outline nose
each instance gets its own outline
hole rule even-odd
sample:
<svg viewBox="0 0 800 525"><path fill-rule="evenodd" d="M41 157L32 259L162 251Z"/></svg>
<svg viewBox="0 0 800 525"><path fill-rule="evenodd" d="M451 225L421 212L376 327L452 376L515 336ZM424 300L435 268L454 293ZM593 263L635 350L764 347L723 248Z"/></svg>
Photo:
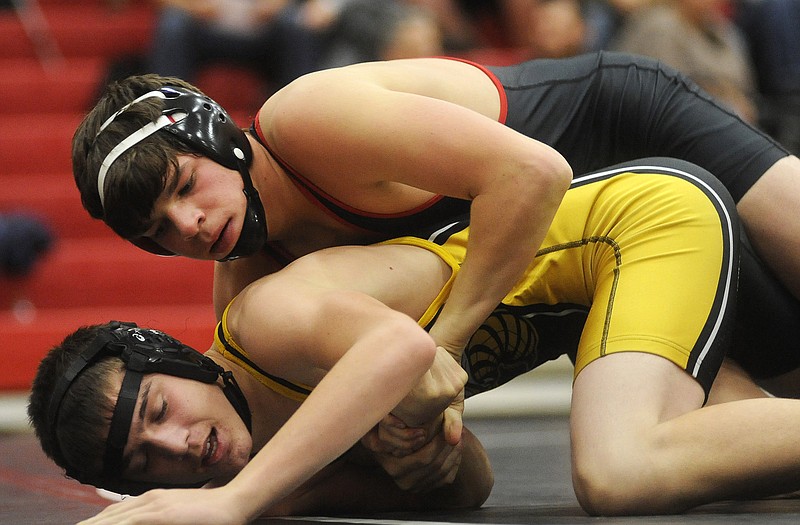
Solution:
<svg viewBox="0 0 800 525"><path fill-rule="evenodd" d="M183 201L171 205L167 212L167 216L170 222L174 227L182 240L187 240L195 237L200 230L205 218L204 213L200 209L193 206L187 202Z"/></svg>
<svg viewBox="0 0 800 525"><path fill-rule="evenodd" d="M163 456L168 457L182 458L186 456L190 453L189 433L187 429L183 429L179 427L171 425L161 425L156 428L150 430L146 439L150 448Z"/></svg>

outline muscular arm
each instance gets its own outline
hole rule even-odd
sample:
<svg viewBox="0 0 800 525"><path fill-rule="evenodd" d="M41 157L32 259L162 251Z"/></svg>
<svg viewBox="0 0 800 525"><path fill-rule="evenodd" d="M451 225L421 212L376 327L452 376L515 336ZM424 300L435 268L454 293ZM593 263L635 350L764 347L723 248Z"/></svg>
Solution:
<svg viewBox="0 0 800 525"><path fill-rule="evenodd" d="M501 124L488 115L488 104L478 103L467 109L465 97L456 97L457 85L469 89L470 96L481 96L471 84L479 83L497 99L497 91L486 76L469 66L445 60L434 62L406 62L337 71L306 77L281 94L262 109L264 131L285 160L325 190L349 204L373 211L390 213L409 210L437 193L471 201L471 231L467 256L448 301L430 332L437 343L458 357L471 336L512 287L535 254L571 180L571 168L558 152ZM481 75L456 84L443 78L437 69L460 75Z"/></svg>
<svg viewBox="0 0 800 525"><path fill-rule="evenodd" d="M232 506L242 510L248 519L255 517L290 494L300 485L351 447L401 400L431 365L435 351L433 341L411 318L387 307L364 293L315 285L312 277L287 271L267 285L248 289L235 300L229 327L254 361L283 377L316 385L312 393L292 416L230 483L220 489L226 493Z"/></svg>
<svg viewBox="0 0 800 525"><path fill-rule="evenodd" d="M441 260L426 251L411 247L385 246L337 249L336 254L350 254L337 259L317 253L253 284L236 297L229 312L228 328L256 364L290 381L315 385L311 394L272 437L254 434L258 451L248 464L227 484L217 488L180 490L156 491L108 508L93 523L118 523L122 515L148 516L152 523L218 523L212 516L220 515L219 523L244 523L271 509L358 442L407 395L429 369L437 354L433 340L410 316L379 301L385 295L395 308L411 310L423 307L419 297L426 289L435 296L448 276L440 270ZM487 475L481 470L465 479L484 480L477 485L486 491ZM413 278L416 286L398 290L397 283Z"/></svg>
<svg viewBox="0 0 800 525"><path fill-rule="evenodd" d="M785 210L797 209L800 205L800 176L800 160L792 154L776 162L748 191L737 204L737 209L746 227L750 239L759 254L786 287L796 298L800 299L800 214L786 214Z"/></svg>

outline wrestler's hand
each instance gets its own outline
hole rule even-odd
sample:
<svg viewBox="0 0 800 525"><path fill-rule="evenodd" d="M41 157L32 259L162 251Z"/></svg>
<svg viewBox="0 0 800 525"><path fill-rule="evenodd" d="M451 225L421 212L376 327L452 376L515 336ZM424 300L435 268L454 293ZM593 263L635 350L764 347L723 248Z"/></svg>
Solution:
<svg viewBox="0 0 800 525"><path fill-rule="evenodd" d="M463 400L463 390L468 378L467 374L460 365L443 347L437 347L435 359L427 373L422 377L411 391L391 412L407 425L413 427L429 423L440 417L445 410L452 409L458 412L457 417L453 413L448 418L451 422L457 419L457 428L450 433L450 437L460 439L460 414L463 410L463 401L458 401L460 396Z"/></svg>
<svg viewBox="0 0 800 525"><path fill-rule="evenodd" d="M140 496L127 499L109 506L96 516L81 522L77 525L132 525L136 524L159 525L195 525L201 523L211 525L244 525L249 521L243 510L224 488L209 489L159 489L150 491Z"/></svg>
<svg viewBox="0 0 800 525"><path fill-rule="evenodd" d="M390 454L380 453L374 453L373 457L392 478L396 485L403 490L414 492L428 491L452 483L455 479L461 463L463 450L463 443L452 445L446 442L442 433L437 433L430 441L417 450L401 457Z"/></svg>
<svg viewBox="0 0 800 525"><path fill-rule="evenodd" d="M432 436L436 434L441 427L441 420L438 418L429 425L418 427L409 427L395 415L389 414L365 436L361 440L362 445L373 453L390 455L396 457L404 457L418 450L428 442Z"/></svg>

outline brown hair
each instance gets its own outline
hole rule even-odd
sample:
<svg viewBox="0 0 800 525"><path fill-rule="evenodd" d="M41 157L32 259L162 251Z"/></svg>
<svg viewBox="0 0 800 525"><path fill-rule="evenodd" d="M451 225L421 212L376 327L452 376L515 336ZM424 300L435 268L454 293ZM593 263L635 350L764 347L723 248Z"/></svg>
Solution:
<svg viewBox="0 0 800 525"><path fill-rule="evenodd" d="M81 482L92 483L100 477L106 440L116 400L116 394L111 393L115 385L114 378L125 368L122 360L116 357L105 357L79 374L65 393L54 429L50 427L48 416L50 404L57 381L97 335L108 328L109 324L82 327L66 337L60 344L52 348L40 364L34 379L28 405L28 417L46 455Z"/></svg>
<svg viewBox="0 0 800 525"><path fill-rule="evenodd" d="M101 164L110 151L123 140L149 122L155 121L161 114L163 101L157 98L148 98L132 106L119 115L103 131L99 131L105 121L124 106L143 94L168 86L181 87L201 93L195 86L177 78L148 74L135 76L110 84L99 101L78 126L72 140L72 165L74 178L81 195L82 204L92 217L101 219L123 238L135 238L147 230L155 201L163 191L167 172L177 167L176 155L183 153L198 153L170 133L155 133L124 152L109 168L105 186L105 207L101 203L97 188L97 180Z"/></svg>

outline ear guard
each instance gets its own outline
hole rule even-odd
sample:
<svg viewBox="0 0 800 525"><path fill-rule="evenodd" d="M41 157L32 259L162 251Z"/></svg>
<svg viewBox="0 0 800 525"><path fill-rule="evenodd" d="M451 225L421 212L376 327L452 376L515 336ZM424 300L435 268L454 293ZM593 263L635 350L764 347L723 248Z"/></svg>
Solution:
<svg viewBox="0 0 800 525"><path fill-rule="evenodd" d="M75 469L67 469L66 474L85 483L91 483L119 493L137 494L156 487L149 484L122 480L120 475L123 467L123 452L126 445L143 376L148 373L161 373L212 384L221 377L223 381L223 392L251 432L251 417L247 401L230 371L226 371L209 358L160 331L138 328L136 324L113 322L109 331L99 334L75 360L59 379L54 389L48 411L49 428L54 438L54 443L59 443L55 434L59 410L64 397L71 384L80 373L104 357L113 356L121 358L125 364L125 373L110 425L103 462L103 471L99 480L89 481L81 478Z"/></svg>
<svg viewBox="0 0 800 525"><path fill-rule="evenodd" d="M194 150L228 168L239 172L244 183L244 193L246 197L246 213L240 237L230 254L221 260L225 261L254 254L264 246L267 236L265 213L257 191L252 183L248 168L252 161L252 148L245 134L233 121L223 108L207 96L179 87L165 87L140 97L131 104L149 97L161 98L163 102L162 118L168 117L164 124L152 127L154 123L147 123L150 130L133 140L127 147L131 146L151 133L161 130L171 133ZM129 240L142 249L160 255L175 255L150 239L143 237ZM128 108L130 103L108 119L101 130ZM107 169L116 157L107 160ZM133 134L142 132L144 128Z"/></svg>

